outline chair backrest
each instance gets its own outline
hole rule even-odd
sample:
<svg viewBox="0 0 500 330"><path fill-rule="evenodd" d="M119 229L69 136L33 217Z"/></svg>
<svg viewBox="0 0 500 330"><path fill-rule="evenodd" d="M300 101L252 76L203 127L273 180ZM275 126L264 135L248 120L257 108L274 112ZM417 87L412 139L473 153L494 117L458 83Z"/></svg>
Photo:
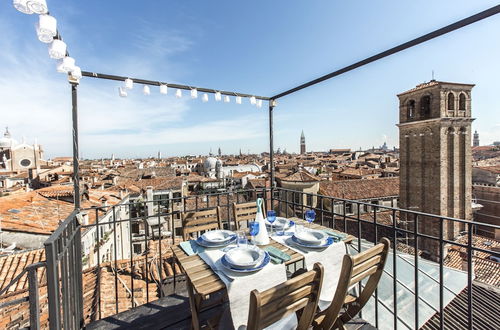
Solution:
<svg viewBox="0 0 500 330"><path fill-rule="evenodd" d="M382 238L377 245L354 256L345 255L343 261L340 278L332 303L327 310L323 312L324 317L320 325L320 329L343 328L343 325L357 315L368 301L376 289L384 269L390 245L390 241L386 238ZM350 296L347 300L349 288L358 283L368 277L367 281L357 297ZM348 307L343 314L339 316L339 312L345 303Z"/></svg>
<svg viewBox="0 0 500 330"><path fill-rule="evenodd" d="M247 330L260 330L302 309L298 322L297 330L307 329L311 325L318 302L322 284L323 276L323 267L320 263L316 263L311 271L306 272L272 288L261 292L257 290L253 290L250 295L250 305Z"/></svg>
<svg viewBox="0 0 500 330"><path fill-rule="evenodd" d="M233 216L235 224L235 229L238 230L241 228L241 222L246 222L248 225L248 221L254 221L257 211L257 206L255 201L252 202L242 203L239 204L233 203Z"/></svg>
<svg viewBox="0 0 500 330"><path fill-rule="evenodd" d="M182 224L183 240L190 240L192 232L198 234L207 230L216 229L221 229L223 228L220 217L220 207L215 208L202 211L192 212L184 212L182 215Z"/></svg>

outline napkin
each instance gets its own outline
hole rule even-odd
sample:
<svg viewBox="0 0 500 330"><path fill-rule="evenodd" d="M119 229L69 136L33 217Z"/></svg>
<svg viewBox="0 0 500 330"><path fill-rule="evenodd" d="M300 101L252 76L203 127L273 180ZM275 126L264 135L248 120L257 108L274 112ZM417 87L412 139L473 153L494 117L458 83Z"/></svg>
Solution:
<svg viewBox="0 0 500 330"><path fill-rule="evenodd" d="M188 256L196 255L197 254L205 251L205 248L199 245L193 240L188 240L190 241L185 241L180 243L180 246Z"/></svg>
<svg viewBox="0 0 500 330"><path fill-rule="evenodd" d="M270 256L272 262L276 264L280 264L289 261L291 258L291 256L284 252L272 246L268 246L263 249L268 252Z"/></svg>
<svg viewBox="0 0 500 330"><path fill-rule="evenodd" d="M347 236L348 235L344 233L340 233L328 230L323 230L323 232L330 236L334 238L338 241L344 240Z"/></svg>

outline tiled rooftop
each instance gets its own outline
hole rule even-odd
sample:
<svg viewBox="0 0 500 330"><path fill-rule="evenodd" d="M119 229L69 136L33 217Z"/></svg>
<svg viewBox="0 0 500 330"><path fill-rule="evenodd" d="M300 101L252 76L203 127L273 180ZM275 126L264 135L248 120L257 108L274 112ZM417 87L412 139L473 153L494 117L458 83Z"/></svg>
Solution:
<svg viewBox="0 0 500 330"><path fill-rule="evenodd" d="M376 198L380 198L399 195L399 178L381 178L377 179L363 180L357 179L351 180L329 181L324 181L320 182L320 188L319 193L323 195L346 199L356 200Z"/></svg>

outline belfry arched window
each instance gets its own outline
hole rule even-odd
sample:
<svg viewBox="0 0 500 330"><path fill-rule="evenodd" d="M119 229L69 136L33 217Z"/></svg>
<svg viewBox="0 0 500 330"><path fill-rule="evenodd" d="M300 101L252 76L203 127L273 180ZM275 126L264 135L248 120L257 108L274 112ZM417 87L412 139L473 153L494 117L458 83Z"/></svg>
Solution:
<svg viewBox="0 0 500 330"><path fill-rule="evenodd" d="M447 109L450 110L454 110L455 108L455 97L453 93L451 91L448 95L448 105Z"/></svg>
<svg viewBox="0 0 500 330"><path fill-rule="evenodd" d="M407 104L407 115L408 119L414 118L415 116L415 100L410 100Z"/></svg>
<svg viewBox="0 0 500 330"><path fill-rule="evenodd" d="M466 97L464 93L460 93L459 98L459 110L466 110Z"/></svg>
<svg viewBox="0 0 500 330"><path fill-rule="evenodd" d="M420 100L420 114L421 118L426 118L430 117L431 109L431 97L428 95L424 95Z"/></svg>

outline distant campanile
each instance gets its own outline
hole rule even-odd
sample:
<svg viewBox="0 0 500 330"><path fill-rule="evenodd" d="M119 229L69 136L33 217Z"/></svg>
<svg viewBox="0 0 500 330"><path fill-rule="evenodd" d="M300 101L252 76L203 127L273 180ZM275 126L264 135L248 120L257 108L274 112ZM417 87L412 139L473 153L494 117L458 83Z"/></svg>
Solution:
<svg viewBox="0 0 500 330"><path fill-rule="evenodd" d="M305 154L306 152L306 147L305 136L303 130L302 131L300 139L300 154Z"/></svg>
<svg viewBox="0 0 500 330"><path fill-rule="evenodd" d="M467 84L443 82L432 80L398 95L400 103L399 109L400 121L399 126L400 136L400 185L399 208L468 220L472 218L471 201L472 188L471 183L472 164L471 159L471 121L471 91L474 85ZM438 237L440 229L438 218L419 216L419 232ZM439 256L439 241L424 238L419 248L428 252L433 260ZM444 239L454 239L462 229L459 223L449 221L444 224ZM413 219L402 219L403 223L412 224Z"/></svg>

